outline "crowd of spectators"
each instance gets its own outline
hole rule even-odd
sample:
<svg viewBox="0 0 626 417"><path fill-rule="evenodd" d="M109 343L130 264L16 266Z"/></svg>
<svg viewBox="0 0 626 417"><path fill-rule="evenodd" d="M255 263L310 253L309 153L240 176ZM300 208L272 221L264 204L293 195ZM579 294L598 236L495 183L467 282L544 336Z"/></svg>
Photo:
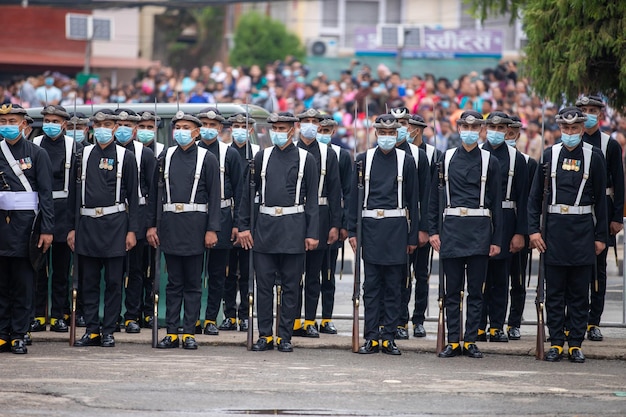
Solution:
<svg viewBox="0 0 626 417"><path fill-rule="evenodd" d="M74 104L128 103L155 102L208 103L247 102L258 105L271 112L288 111L299 113L309 108L316 108L332 114L339 124L334 142L348 148L366 149L366 142L373 144L372 129L366 129L375 116L395 107L406 107L413 113L420 114L429 124L424 133L426 140L443 150L460 144L455 122L464 110L473 109L486 116L496 110L518 115L523 122L522 134L517 145L519 150L538 159L541 149L542 128L546 147L559 141L560 132L554 118L561 103L543 103L533 92L529 81L519 76L515 62L503 62L495 68L487 68L480 73L473 71L451 80L434 74L413 75L409 78L404 78L381 63L375 69L354 59L349 67L336 74L321 73L312 74L305 65L291 57L264 66L254 65L248 68L227 66L220 62L186 71L176 71L169 67L155 65L146 70L144 75L131 83L113 87L108 79L92 80L80 88L75 79L59 73L49 73L15 80L8 85L0 85L0 99L5 103L20 103L25 107L41 106L46 103L59 104L70 107ZM608 109L600 127L610 133L626 150L626 116Z"/></svg>

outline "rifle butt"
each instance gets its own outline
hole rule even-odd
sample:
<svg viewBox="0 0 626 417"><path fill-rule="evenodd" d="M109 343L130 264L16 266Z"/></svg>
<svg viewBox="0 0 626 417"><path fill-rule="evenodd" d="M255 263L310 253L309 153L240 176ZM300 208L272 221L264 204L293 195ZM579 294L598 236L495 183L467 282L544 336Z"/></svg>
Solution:
<svg viewBox="0 0 626 417"><path fill-rule="evenodd" d="M75 341L76 331L76 318L77 296L77 289L73 287L72 292L72 303L70 321L69 346L73 346Z"/></svg>
<svg viewBox="0 0 626 417"><path fill-rule="evenodd" d="M281 316L282 294L282 286L281 284L277 284L276 289L276 316L275 329L277 336L279 329Z"/></svg>
<svg viewBox="0 0 626 417"><path fill-rule="evenodd" d="M247 339L246 346L248 351L251 351L254 343L253 338L253 315L254 297L251 292L248 296L248 322Z"/></svg>
<svg viewBox="0 0 626 417"><path fill-rule="evenodd" d="M155 292L154 296L153 297L153 312L152 335L152 347L156 349L158 342L158 312L159 294Z"/></svg>
<svg viewBox="0 0 626 417"><path fill-rule="evenodd" d="M537 330L536 347L535 358L538 360L544 360L544 351L545 331L543 311L543 303L537 303L537 318L538 316L537 325Z"/></svg>
<svg viewBox="0 0 626 417"><path fill-rule="evenodd" d="M443 302L440 298L439 303L438 328L437 332L436 353L439 354L444 349L445 343L445 319Z"/></svg>
<svg viewBox="0 0 626 417"><path fill-rule="evenodd" d="M359 333L360 333L359 318L359 300L355 300L353 303L353 311L352 334L352 353L358 353L359 349L360 342L360 338Z"/></svg>

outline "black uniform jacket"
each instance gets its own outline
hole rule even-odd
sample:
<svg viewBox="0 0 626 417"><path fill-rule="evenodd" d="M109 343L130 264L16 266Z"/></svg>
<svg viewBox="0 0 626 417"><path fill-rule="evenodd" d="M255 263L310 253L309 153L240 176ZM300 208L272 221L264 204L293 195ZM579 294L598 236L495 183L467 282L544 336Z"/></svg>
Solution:
<svg viewBox="0 0 626 417"><path fill-rule="evenodd" d="M493 259L502 259L510 257L512 254L509 250L511 240L514 234L527 235L528 231L527 220L527 205L529 185L528 178L528 167L524 156L518 151L516 151L515 158L515 165L511 191L510 200L516 203L517 208L513 209L507 208L502 210L502 222L503 228L500 254ZM488 151L497 158L498 162L501 179L501 197L503 201L506 200L506 194L508 179L510 158L509 153L509 147L506 142L495 148L488 142L484 144L483 149Z"/></svg>
<svg viewBox="0 0 626 417"><path fill-rule="evenodd" d="M232 146L226 146L227 150L225 158L224 197L226 200L233 199L233 205L221 209L221 226L218 235L218 242L214 249L228 249L232 248L231 233L238 221L238 212L241 201L243 187L242 172L242 161L238 152ZM219 139L217 139L208 146L205 141L200 140L197 145L208 150L217 158L219 170ZM218 174L218 195L220 194L219 173Z"/></svg>
<svg viewBox="0 0 626 417"><path fill-rule="evenodd" d="M407 245L417 245L418 239L418 221L407 222L406 217L390 217L381 219L363 218L362 223L362 238L363 258L365 262L382 265L397 265L406 263ZM386 154L377 147L372 163L370 174L369 196L366 203L368 209L396 209L398 205L398 183L397 178L398 172L396 148ZM415 163L410 153L405 153L403 171L403 199L402 206L408 210L410 219L418 219L418 198L419 194L418 183L415 177ZM367 153L362 153L357 156L350 195L348 231L351 237L356 236L356 225L358 204L358 176L356 170L358 162L362 163L364 175L366 171L365 161Z"/></svg>
<svg viewBox="0 0 626 417"><path fill-rule="evenodd" d="M18 163L23 166L23 171L33 191L38 193L40 215L42 216L41 233L53 235L55 226L54 211L52 196L52 173L50 160L48 154L38 146L21 138L17 143L11 145L7 143L12 154ZM21 257L28 257L28 244L35 217L35 212L31 210L9 211L0 210L0 256ZM25 191L24 187L7 162L2 152L0 152L0 170L3 174L0 178L0 191Z"/></svg>
<svg viewBox="0 0 626 417"><path fill-rule="evenodd" d="M198 212L163 212L160 225L156 225L156 217L157 209L162 211L162 204L167 202L166 187L163 186L161 202L157 202L157 189L159 178L159 169L155 171L155 176L149 196L147 227L158 227L157 231L161 245L161 249L164 253L180 256L189 256L202 254L205 249L204 239L207 231L220 232L220 200L219 167L218 161L211 152L207 152L204 159L194 203L208 205L208 213ZM171 159L169 170L169 178L172 203L189 203L194 180L197 156L198 146L194 145L185 150L180 147L176 147ZM159 157L158 164L164 164L167 148Z"/></svg>
<svg viewBox="0 0 626 417"><path fill-rule="evenodd" d="M490 209L492 217L473 217L445 216L443 223L443 228L439 228L439 218L441 211L447 206L445 188L440 192L443 192L444 208L439 205L438 175L432 178L431 196L429 204L429 235L439 234L441 242L440 258L452 258L479 255L488 255L490 245L500 245L502 241L502 233L501 182L498 161L494 156L490 156L487 174L484 208ZM449 163L448 181L450 185L450 207L479 208L482 162L480 148L476 147L468 152L460 145ZM444 164L444 154L439 163Z"/></svg>
<svg viewBox="0 0 626 417"><path fill-rule="evenodd" d="M65 186L65 167L66 161L65 142L64 135L60 135L57 139L53 140L46 135L43 135L40 147L47 151L50 160L52 169L52 191L63 191ZM58 198L54 200L54 210L55 224L53 241L58 242L66 242L68 232L74 229L74 225L69 221L68 202L67 198ZM73 150L70 160L70 167L68 189L75 186L75 177L72 176L72 171L76 161L76 155L82 154L83 144L78 142Z"/></svg>
<svg viewBox="0 0 626 417"><path fill-rule="evenodd" d="M593 213L580 215L568 214L547 214L546 229L543 234L546 247L545 264L567 266L593 265L596 260L594 241L607 242L608 237L608 227L605 192L606 184L606 173L602 153L594 148L589 175L580 202L580 206L594 205ZM583 176L583 158L582 143L570 151L563 146L559 156L556 174L556 204L574 205ZM545 169L538 168L529 195L528 214L529 234L540 232L540 219L544 189ZM549 148L544 153L544 166L547 166L547 175L549 176L553 149ZM562 169L571 167L571 161L580 161L580 170ZM550 178L548 182L549 191L547 203L551 204L553 191ZM566 158L568 163L564 164Z"/></svg>
<svg viewBox="0 0 626 417"><path fill-rule="evenodd" d="M300 213L276 217L260 213L253 232L254 246L254 251L262 253L289 254L305 253L304 238L320 239L319 232L319 224L318 187L319 175L314 157L307 154L299 199L299 203L305 205L304 213ZM268 207L294 207L296 183L298 175L299 161L299 150L295 145L290 144L283 150L275 146L269 159L266 174L265 200L264 205ZM245 231L250 230L250 203L249 193L244 193L241 206L239 220L239 231ZM263 154L272 148L267 148L258 152L255 158L255 181L257 193L261 194L261 173ZM248 177L245 183L249 183Z"/></svg>
<svg viewBox="0 0 626 417"><path fill-rule="evenodd" d="M147 205L148 197L154 178L156 167L157 165L156 158L151 148L142 145L143 147L140 163L139 186L141 189L142 196L146 198L146 204L143 205L139 205L138 211L139 215L138 219L139 223L137 235L137 239L145 239L146 231L148 226L146 222L147 216ZM120 144L120 146L124 146L136 159L134 141L128 141L125 146Z"/></svg>
<svg viewBox="0 0 626 417"><path fill-rule="evenodd" d="M127 212L120 212L95 218L81 215L76 210L76 198L81 199L81 188L75 181L70 190L68 201L71 225L75 224L75 216L80 216L78 226L76 231L75 250L79 255L104 258L125 256L126 252L125 242L127 232L137 233L139 229L137 185L137 168L135 157L126 150L124 154L121 185L120 202L127 202ZM115 206L116 202L116 174L118 162L115 142L111 142L103 149L97 143L90 154L87 163L87 167L81 165L81 171L86 170L85 199L83 207L90 208ZM103 158L115 160L110 171L106 165L101 164Z"/></svg>
<svg viewBox="0 0 626 417"><path fill-rule="evenodd" d="M326 250L328 246L327 243L328 235L331 228L335 227L339 229L342 223L341 190L341 185L339 173L339 165L335 152L328 146L327 151L326 172L321 197L326 197L328 201L328 205L319 205L319 244L316 250ZM296 143L298 147L307 151L315 158L318 173L321 173L321 162L320 145L317 140L313 140L310 145L306 145L302 139Z"/></svg>
<svg viewBox="0 0 626 417"><path fill-rule="evenodd" d="M622 148L616 140L610 139L607 144L605 162L607 175L606 182L606 188L613 188L613 196L607 196L608 223L615 222L622 223L623 219L624 201L625 195L624 172L622 162ZM592 145L601 152L601 131L599 129L591 135L583 133L583 141ZM615 236L609 235L608 243L613 246L615 243Z"/></svg>
<svg viewBox="0 0 626 417"><path fill-rule="evenodd" d="M427 156L424 150L418 147L418 163L416 181L418 182L419 196L418 208L419 212L419 231L428 232L428 204L430 192L430 167L428 163ZM403 141L397 148L405 151L408 155L412 155L409 143L407 141Z"/></svg>
<svg viewBox="0 0 626 417"><path fill-rule="evenodd" d="M341 228L347 230L348 228L348 211L349 207L348 202L352 184L352 172L353 168L351 154L346 150L340 147L339 152L339 174L341 183L342 199L342 219ZM332 247L334 249L342 248L344 243L338 240ZM329 149L335 150L335 148L329 145Z"/></svg>

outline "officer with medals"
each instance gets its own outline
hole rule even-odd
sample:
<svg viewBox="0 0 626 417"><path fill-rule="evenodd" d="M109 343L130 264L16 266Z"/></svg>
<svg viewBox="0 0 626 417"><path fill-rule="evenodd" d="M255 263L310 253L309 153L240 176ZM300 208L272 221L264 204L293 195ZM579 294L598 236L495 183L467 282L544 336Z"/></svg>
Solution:
<svg viewBox="0 0 626 417"><path fill-rule="evenodd" d="M589 302L589 283L592 279L597 256L605 250L608 237L608 229L606 189L606 169L601 152L584 144L581 139L587 117L581 110L575 107L565 107L558 114L556 120L561 130L561 142L544 151L543 159L550 172L546 225L543 239L540 229L545 172L541 169L537 170L529 195L528 216L530 245L545 254L545 276L546 294L545 303L551 347L543 359L550 362L556 362L562 360L564 341L568 342L568 357L571 362L582 363L586 360L581 348L588 320ZM566 311L569 322L569 336L564 335Z"/></svg>
<svg viewBox="0 0 626 417"><path fill-rule="evenodd" d="M339 230L339 239L325 251L324 257L322 262L321 301L321 308L322 318L319 330L320 333L331 334L337 334L337 329L331 320L333 312L335 295L335 280L336 266L339 250L344 251L344 242L348 237L347 225L348 213L348 196L350 192L352 171L352 159L349 152L337 145L331 143L332 137L335 135L337 123L330 115L322 114L319 119L318 132L315 139L322 145L326 145L334 151L334 155L337 157L339 166L339 177L341 184L341 197L342 217L341 226Z"/></svg>
<svg viewBox="0 0 626 417"><path fill-rule="evenodd" d="M502 240L498 245L501 249L499 254L489 259L486 282L483 294L483 301L481 321L478 331L478 341L486 340L487 321L489 321L489 342L508 342L508 337L504 330L504 324L506 317L509 286L510 264L511 257L525 246L524 237L527 233L528 172L526 162L522 154L512 147L505 145L505 139L509 124L513 123L506 113L494 111L486 119L486 134L487 142L481 147L497 158L501 180L502 214Z"/></svg>
<svg viewBox="0 0 626 417"><path fill-rule="evenodd" d="M220 190L218 161L211 152L196 145L195 140L199 138L202 123L197 117L178 111L172 119L174 129L173 137L178 145L170 147L159 157L165 186L163 201L157 201L158 170L153 181L149 197L147 241L155 248L160 245L167 265L168 281L166 288L166 317L167 335L158 343L157 348L178 348L180 344L177 330L180 323L181 309L184 303L182 344L184 349L197 349L198 345L194 337L196 321L200 313L202 290L202 273L205 248L213 248L218 242L217 233L220 229ZM163 214L158 229L156 224L157 204L162 205Z"/></svg>
<svg viewBox="0 0 626 417"><path fill-rule="evenodd" d="M67 236L68 245L80 258L82 278L82 295L86 332L74 345L81 347L94 346L115 347L114 333L121 310L122 294L122 280L126 255L136 244L136 234L139 229L137 183L137 166L134 156L124 148L115 144L114 137L118 116L107 108L96 112L92 117L96 144L84 147L81 159L81 188L70 187L68 203L71 226L75 225L75 216L79 216L77 230L71 229ZM101 271L104 267L105 290L104 295L104 315L101 327L99 315ZM80 199L80 209L77 213L75 199Z"/></svg>
<svg viewBox="0 0 626 417"><path fill-rule="evenodd" d="M138 170L137 183L137 188L139 207L139 227L136 235L137 243L127 254L128 258L126 265L130 271L126 271L127 279L124 283L125 293L125 302L124 325L126 333L139 333L141 329L140 325L142 316L142 302L144 298L144 288L146 280L147 265L144 264L144 259L148 246L146 239L147 200L156 167L156 157L150 148L135 140L138 132L138 124L143 118L132 110L120 108L114 111L118 118L116 124L115 137L118 144L128 150L135 158ZM151 119L154 125L154 115L148 114ZM148 291L146 298L151 298Z"/></svg>
<svg viewBox="0 0 626 417"><path fill-rule="evenodd" d="M520 330L522 317L525 305L526 291L526 269L528 265L530 249L528 235L524 235L525 243L524 247L518 252L512 254L509 265L510 287L510 304L509 315L507 321L507 335L509 340L521 340L521 334ZM508 146L515 148L516 142L520 137L521 119L515 115L509 115L509 119L513 122L508 124L505 141ZM526 154L522 153L527 165L528 177L528 188L530 188L538 165L537 161ZM486 340L486 333L484 333L483 340Z"/></svg>
<svg viewBox="0 0 626 417"><path fill-rule="evenodd" d="M152 328L154 300L152 295L154 278L156 250L146 240L141 255L141 271L143 279L142 288L139 295L141 305L140 310L143 314L143 318L140 323L141 327L148 328ZM161 118L152 111L144 111L137 115L141 118L137 123L136 139L143 145L145 149L149 149L152 155L156 160L163 149L164 145L156 141L157 132ZM145 176L146 186L149 181L151 186L142 191L148 193L152 187L153 176L149 179ZM156 161L152 170L153 174L156 169ZM145 196L148 194L141 194Z"/></svg>
<svg viewBox="0 0 626 417"><path fill-rule="evenodd" d="M363 166L365 191L363 207L359 207L357 195L358 175L354 171L353 176L349 214L349 242L356 253L356 223L358 211L362 209L362 249L365 277L363 288L363 299L365 308L364 345L359 348L358 353L363 354L378 353L381 349L380 342L382 338L382 353L399 356L401 353L395 343L396 328L401 314L400 296L406 277L405 271L407 256L415 251L418 245L419 214L418 209L419 190L416 175L415 163L411 154L396 148L398 130L401 126L393 115L387 114L377 117L373 125L379 146L357 155L355 167ZM379 332L379 325L383 326Z"/></svg>
<svg viewBox="0 0 626 417"><path fill-rule="evenodd" d="M71 253L66 241L68 231L74 227L69 222L67 202L69 187L75 183L74 178L70 178L71 174L71 168L75 161L74 155L75 151L74 138L64 134L68 126L69 113L60 105L51 105L44 108L41 112L43 119L43 135L33 138L33 143L43 148L48 154L52 166L53 198L54 202L55 224L54 238L51 248L51 291L50 330L56 332L68 332L68 325L67 321L69 312L68 285L68 278L70 269ZM31 332L45 331L48 301L48 268L42 268L38 273L35 296L34 317L30 327ZM82 150L82 145L77 144L78 151Z"/></svg>
<svg viewBox="0 0 626 417"><path fill-rule="evenodd" d="M224 302L224 315L225 319L218 330L236 330L238 322L239 331L248 331L248 294L249 272L249 250L243 249L237 240L230 251L228 274L225 281L223 298ZM256 155L260 149L259 145L253 144L249 140L254 134L255 119L244 113L239 113L225 120L231 125L231 135L233 140L230 146L238 152L242 161L248 161ZM242 193L246 193L248 189L244 179L248 176L249 166L247 162L242 165ZM240 296L239 308L237 306L237 292Z"/></svg>
<svg viewBox="0 0 626 417"><path fill-rule="evenodd" d="M89 130L90 124L90 120L84 113L80 112L70 112L69 114L70 118L67 122L66 131L66 135L72 138L79 144L83 145L88 145Z"/></svg>
<svg viewBox="0 0 626 417"><path fill-rule="evenodd" d="M244 249L253 249L257 288L257 310L259 338L253 346L252 351L265 351L274 349L274 341L272 329L273 303L273 287L278 276L282 286L282 304L280 320L276 341L280 352L293 352L291 340L294 321L297 315L298 293L303 272L306 252L315 250L319 242L318 172L315 158L303 149L296 147L292 141L295 134L295 123L300 120L288 112L270 114L267 120L271 125L270 136L273 146L260 151L255 157L255 182L260 198L259 213L254 232L250 230L250 193L244 193L239 214L239 241Z"/></svg>
<svg viewBox="0 0 626 417"><path fill-rule="evenodd" d="M329 152L328 146L322 146L316 139L321 114L316 109L309 109L303 113L296 115L299 120L300 139L297 143L297 147L310 153L315 159L319 172L318 189L319 215L319 231L320 243L317 248L306 253L304 283L303 281L305 315L303 324L300 319L303 301L301 290L298 299L298 312L294 325L294 336L318 338L319 334L317 329L316 316L321 288L320 278L327 279L327 269L323 264L324 257L330 245L332 245L338 240L342 217L341 198L341 185L339 175L338 161L333 151Z"/></svg>
<svg viewBox="0 0 626 417"><path fill-rule="evenodd" d="M409 255L408 261L405 265L403 273L406 279L402 286L401 301L402 310L396 330L396 339L400 340L409 338L408 330L409 312L408 306L410 301L412 289L412 280L410 268L411 265L416 265L419 248L423 248L429 242L428 229L428 203L430 188L430 168L426 152L408 141L410 121L412 117L407 107L391 108L389 113L395 117L401 126L398 130L398 134L396 148L404 151L413 156L416 171L419 193L418 211L419 215L417 220L419 229L418 236L418 249Z"/></svg>
<svg viewBox="0 0 626 417"><path fill-rule="evenodd" d="M207 108L195 115L201 122L199 147L206 149L217 158L219 165L221 225L217 244L207 252L208 293L203 330L205 335L218 335L219 332L216 321L223 295L225 282L228 271L229 253L237 239L238 230L236 226L238 221L238 211L241 199L242 187L242 162L238 152L218 139L224 126L225 119L216 108ZM225 330L236 330L236 323L226 318L219 328ZM200 330L197 326L196 333Z"/></svg>
<svg viewBox="0 0 626 417"><path fill-rule="evenodd" d="M411 320L413 324L413 336L421 338L426 336L426 331L423 325L428 304L429 280L429 260L432 249L429 241L422 246L418 247L413 265L416 279L415 288L415 304ZM423 141L423 134L424 128L428 126L420 115L411 115L408 121L408 132L406 140L407 142L416 146L426 153L426 160L429 166L429 177L432 182L432 178L437 176L437 162L441 157L442 153L433 146ZM430 195L430 183L428 183L426 192L427 196L427 204L421 203L420 211L424 211L424 206L428 210L430 198L437 198ZM410 288L407 300L407 307L410 297Z"/></svg>
<svg viewBox="0 0 626 417"><path fill-rule="evenodd" d="M600 150L605 160L607 173L606 184L606 193L609 228L609 235L606 249L597 256L597 273L591 283L591 292L588 323L587 328L587 338L591 341L603 341L603 336L599 326L604 308L607 277L606 273L608 248L611 246L616 247L616 235L623 229L624 189L624 172L622 162L622 150L618 142L611 139L609 135L601 131L599 127L599 120L603 118L605 104L599 96L583 96L576 102L576 106L580 108L588 119L584 123L585 130L582 136L582 140Z"/></svg>
<svg viewBox="0 0 626 417"><path fill-rule="evenodd" d="M23 135L28 123L25 119L26 111L20 105L9 105L0 106L0 135L3 139L0 144L0 352L12 352L16 354L27 354L27 349L24 339L28 331L31 318L35 278L36 273L32 263L31 251L36 252L39 257L48 250L52 243L55 229L54 218L54 206L52 194L52 170L50 160L46 151L26 140ZM35 222L36 217L40 218L40 226L33 229L39 222Z"/></svg>
<svg viewBox="0 0 626 417"><path fill-rule="evenodd" d="M503 228L502 217L500 169L497 158L479 147L477 141L484 128L484 122L480 113L473 111L464 111L456 122L462 142L461 146L447 150L440 162L444 180L444 207L440 207L438 195L439 178L433 177L429 213L430 242L434 250L439 251L440 263L445 273L445 302L448 337L448 343L438 356L444 358L464 355L473 358L482 358L482 353L475 343L482 310L482 291L486 277L489 258L499 254ZM462 347L460 344L460 295L465 287L467 281L466 321ZM443 224L439 226L439 217L443 211Z"/></svg>

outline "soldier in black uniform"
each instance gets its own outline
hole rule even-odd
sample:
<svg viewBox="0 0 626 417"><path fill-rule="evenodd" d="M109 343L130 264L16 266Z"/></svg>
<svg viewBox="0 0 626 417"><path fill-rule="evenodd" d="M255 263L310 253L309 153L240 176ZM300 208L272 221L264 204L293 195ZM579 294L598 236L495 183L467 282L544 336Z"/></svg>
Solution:
<svg viewBox="0 0 626 417"><path fill-rule="evenodd" d="M444 358L464 355L474 358L481 358L482 354L475 343L482 309L482 289L485 282L489 258L499 254L502 240L502 215L500 175L498 160L487 151L479 148L477 142L484 125L481 114L474 111L464 111L456 123L463 143L460 147L447 150L442 159L445 187L444 207L440 207L438 195L439 178L433 177L429 212L430 242L434 250L439 251L440 261L445 273L445 303L448 333L448 343L438 357ZM460 346L460 294L464 287L467 276L467 301L464 345ZM439 226L439 216L443 210L444 224Z"/></svg>
<svg viewBox="0 0 626 417"><path fill-rule="evenodd" d="M597 256L597 276L591 281L591 292L587 330L587 339L593 341L603 341L603 336L599 328L605 301L607 275L606 274L608 249L612 246L616 249L616 241L615 236L623 229L624 189L624 172L622 162L622 150L618 142L611 139L609 135L600 131L598 122L604 115L604 104L601 98L596 96L584 96L576 102L576 106L580 108L585 114L587 119L584 123L585 131L582 136L582 140L600 150L605 160L607 172L606 181L606 193L609 228L609 234L606 249ZM614 255L617 259L617 251Z"/></svg>
<svg viewBox="0 0 626 417"><path fill-rule="evenodd" d="M506 113L495 111L490 113L486 120L486 133L487 141L482 147L498 159L501 180L502 214L502 240L498 245L501 249L499 254L489 259L486 282L483 294L483 302L481 320L479 327L477 340L486 340L487 321L489 320L489 342L508 342L508 335L504 332L509 288L510 263L511 257L525 246L524 237L527 233L528 174L526 161L521 153L504 143L509 124L513 123Z"/></svg>
<svg viewBox="0 0 626 417"><path fill-rule="evenodd" d="M218 335L219 331L216 322L224 291L224 285L228 271L229 253L237 239L238 230L236 225L238 221L238 212L241 199L242 187L242 162L238 152L218 139L224 126L225 119L216 108L207 108L195 115L201 122L199 147L209 150L218 159L219 167L221 218L221 225L217 244L207 252L208 294L203 328L206 335ZM220 327L224 330L235 330L237 323L225 318ZM200 330L197 326L196 333Z"/></svg>
<svg viewBox="0 0 626 417"><path fill-rule="evenodd" d="M224 287L224 314L225 320L219 330L235 330L238 322L240 331L248 331L248 295L249 273L249 261L250 251L242 248L239 242L235 242L233 247L230 251L228 273ZM259 145L251 143L250 139L254 134L255 119L246 114L236 114L226 120L231 126L231 133L233 140L230 146L238 152L242 161L246 161L242 167L242 193L249 193L249 186L244 180L248 174L250 159L254 157L260 149ZM237 309L237 295L238 291L240 296L240 303Z"/></svg>
<svg viewBox="0 0 626 417"><path fill-rule="evenodd" d="M145 244L142 256L142 274L143 278L142 291L141 311L143 314L143 318L140 325L145 328L152 328L154 299L153 298L153 289L156 249L149 244ZM137 123L136 139L146 148L151 150L155 160L163 150L164 145L156 141L157 133L161 118L152 111L144 111L139 114L140 119ZM154 163L153 173L156 168L156 162ZM149 192L150 188L146 190Z"/></svg>
<svg viewBox="0 0 626 417"><path fill-rule="evenodd" d="M218 240L217 233L220 229L220 213L219 172L217 159L211 152L196 145L195 140L199 138L202 122L194 116L178 111L172 119L174 128L173 136L178 145L169 148L159 158L159 164L163 164L163 176L165 183L163 201L157 201L156 185L158 181L158 172L153 181L149 199L147 240L154 247L160 245L166 260L168 275L168 281L166 289L166 317L167 335L158 343L157 348L177 348L180 344L177 331L180 323L181 308L184 302L183 331L183 349L197 349L198 345L194 337L196 321L200 313L202 290L202 276L204 250L215 246ZM158 231L156 225L157 204L162 204L163 214Z"/></svg>
<svg viewBox="0 0 626 417"><path fill-rule="evenodd" d="M126 333L139 333L141 329L140 325L142 316L142 303L144 296L144 287L146 279L147 265L143 262L148 246L146 239L147 226L146 222L148 193L150 189L156 167L156 157L150 148L135 140L138 130L138 123L142 120L142 116L137 115L133 110L120 108L114 112L118 117L116 124L115 137L118 144L128 150L135 158L138 170L137 189L139 208L139 227L136 235L137 243L127 254L126 267L130 270L125 272L127 277L124 283L125 293L125 302L124 325ZM150 118L154 125L154 116L148 112Z"/></svg>
<svg viewBox="0 0 626 417"><path fill-rule="evenodd" d="M30 241L36 216L40 216L39 236L35 245L45 253L52 243L55 229L54 220L54 207L52 195L52 168L47 152L22 137L28 123L25 119L26 110L17 105L3 105L0 109L0 135L3 139L0 143L0 196L0 260L0 352L12 352L16 354L27 354L24 338L28 331L32 312L32 299L36 273L29 257L32 249Z"/></svg>
<svg viewBox="0 0 626 417"><path fill-rule="evenodd" d="M298 313L297 306L301 277L303 273L306 251L312 251L318 246L319 240L318 174L315 158L306 151L295 146L292 141L295 133L295 123L300 120L287 111L268 116L267 122L272 124L270 135L273 146L260 151L255 157L255 182L260 198L259 216L252 235L250 228L250 202L249 193L244 193L240 210L239 240L244 250L253 248L257 287L257 315L260 338L253 346L253 351L273 350L274 344L272 329L273 289L276 278L280 279L282 287L282 305L277 341L279 352L293 352L291 340L294 320Z"/></svg>
<svg viewBox="0 0 626 417"><path fill-rule="evenodd" d="M423 325L428 304L429 280L429 261L432 249L429 241L425 245L418 247L416 254L416 258L413 264L416 279L415 290L415 304L411 320L413 324L413 333L414 337L426 337L426 331ZM423 129L428 126L420 115L412 115L408 120L408 133L406 141L416 146L425 152L429 168L429 178L432 181L433 176L437 176L437 162L443 154L432 145L428 144L423 141ZM430 193L430 182L427 186L427 202L431 198ZM422 202L420 206L420 211L424 211L424 205ZM427 211L430 203L426 203L426 209Z"/></svg>
<svg viewBox="0 0 626 417"><path fill-rule="evenodd" d="M530 251L528 235L524 235L525 245L519 252L515 253L511 256L509 265L511 285L510 286L510 308L507 323L507 335L509 340L519 340L521 337L520 327L525 304L526 294L526 271ZM521 119L515 115L510 115L509 119L513 122L508 125L505 141L507 145L515 148L517 139L520 137ZM537 161L526 154L522 153L527 165L528 177L528 188L531 185L538 165ZM484 336L486 340L486 332Z"/></svg>
<svg viewBox="0 0 626 417"><path fill-rule="evenodd" d="M71 226L75 225L75 216L80 216L77 230L71 229L67 236L68 245L80 258L81 271L83 275L82 290L83 306L86 324L86 333L73 345L81 347L92 346L115 347L115 340L113 334L121 311L122 293L122 280L125 256L136 244L136 234L138 230L137 164L132 154L122 147L114 144L115 123L118 118L112 110L104 109L96 112L92 117L96 144L86 146L83 150L81 161L81 189L70 188L68 203ZM104 317L100 330L99 310L101 271L103 267L105 284L104 301ZM80 211L76 212L75 199L80 199Z"/></svg>
<svg viewBox="0 0 626 417"><path fill-rule="evenodd" d="M337 124L330 115L322 114L319 120L318 132L315 139L322 145L326 145L334 151L334 155L337 157L339 166L339 177L341 184L341 197L342 217L341 226L339 230L339 239L325 251L322 263L322 279L320 291L321 295L321 307L322 319L320 325L319 332L329 334L337 334L337 329L331 320L333 312L335 295L335 280L336 266L339 250L344 251L344 242L348 237L347 224L348 212L348 205L347 203L351 185L352 167L352 159L349 152L337 145L330 143L335 133Z"/></svg>
<svg viewBox="0 0 626 417"><path fill-rule="evenodd" d="M552 346L543 358L547 361L554 362L561 360L566 337L564 331L566 310L569 319L568 354L570 362L581 363L585 361L581 348L587 324L589 307L588 295L597 255L605 250L608 237L606 186L606 171L602 155L594 148L586 146L581 140L586 116L579 108L567 107L559 112L556 120L561 129L561 142L544 151L543 159L550 171L550 189L544 238L540 232L540 221L545 174L543 168L537 171L530 191L528 209L529 234L531 246L545 253L546 301L547 324Z"/></svg>
<svg viewBox="0 0 626 417"><path fill-rule="evenodd" d="M64 135L70 117L64 107L56 105L46 106L41 112L43 117L43 135L34 138L33 143L45 149L51 161L53 180L53 193L55 216L55 231L50 256L52 272L51 281L51 291L50 330L57 332L68 332L67 322L69 310L68 287L68 278L70 269L71 253L66 241L69 230L73 228L68 219L67 200L70 186L76 182L71 177L71 167L75 160L74 155L76 151L82 150L82 145L74 143L74 138ZM48 301L48 268L42 268L38 273L36 286L34 318L30 327L31 332L45 331Z"/></svg>
<svg viewBox="0 0 626 417"><path fill-rule="evenodd" d="M364 172L365 190L363 208L359 207L357 192L358 175L354 171L353 176L349 214L349 229L351 247L356 251L356 222L358 210L362 210L362 248L365 277L363 288L363 298L365 309L364 345L360 347L358 352L362 354L377 353L380 349L379 342L382 338L382 353L394 355L402 354L395 344L396 327L400 317L400 306L401 286L405 284L406 276L403 271L406 267L407 254L411 254L417 248L419 223L418 204L419 191L414 159L410 154L396 148L397 132L400 125L394 116L386 114L378 117L373 125L379 146L357 155L357 164L362 164ZM384 327L379 331L380 324Z"/></svg>
<svg viewBox="0 0 626 417"><path fill-rule="evenodd" d="M298 115L300 132L300 139L297 143L298 147L307 151L315 158L319 175L318 190L320 238L320 243L315 250L306 252L304 283L300 283L304 290L305 319L303 324L300 319L303 301L301 290L298 299L298 313L294 322L294 336L318 338L319 334L317 329L316 316L321 287L320 277L327 279L327 269L323 264L324 256L330 246L338 240L342 217L341 200L341 185L339 175L338 161L333 151L326 146L321 146L316 139L321 114L316 109L310 109Z"/></svg>
<svg viewBox="0 0 626 417"><path fill-rule="evenodd" d="M408 339L409 304L412 291L412 276L410 268L411 265L416 265L419 248L423 248L429 242L428 229L428 203L430 188L430 168L427 155L424 149L421 149L407 140L409 136L408 131L412 117L409 111L405 106L398 108L392 108L389 113L393 115L401 126L398 130L398 135L396 147L412 155L416 166L416 171L419 193L418 209L419 217L415 220L418 224L418 249L408 256L408 262L404 265L403 275L406 279L402 286L401 299L402 312L396 330L396 340ZM429 255L426 250L426 257Z"/></svg>
<svg viewBox="0 0 626 417"><path fill-rule="evenodd" d="M90 121L88 117L84 113L80 112L69 112L70 119L68 121L66 129L66 135L72 138L78 143L83 145L83 146L88 144Z"/></svg>

